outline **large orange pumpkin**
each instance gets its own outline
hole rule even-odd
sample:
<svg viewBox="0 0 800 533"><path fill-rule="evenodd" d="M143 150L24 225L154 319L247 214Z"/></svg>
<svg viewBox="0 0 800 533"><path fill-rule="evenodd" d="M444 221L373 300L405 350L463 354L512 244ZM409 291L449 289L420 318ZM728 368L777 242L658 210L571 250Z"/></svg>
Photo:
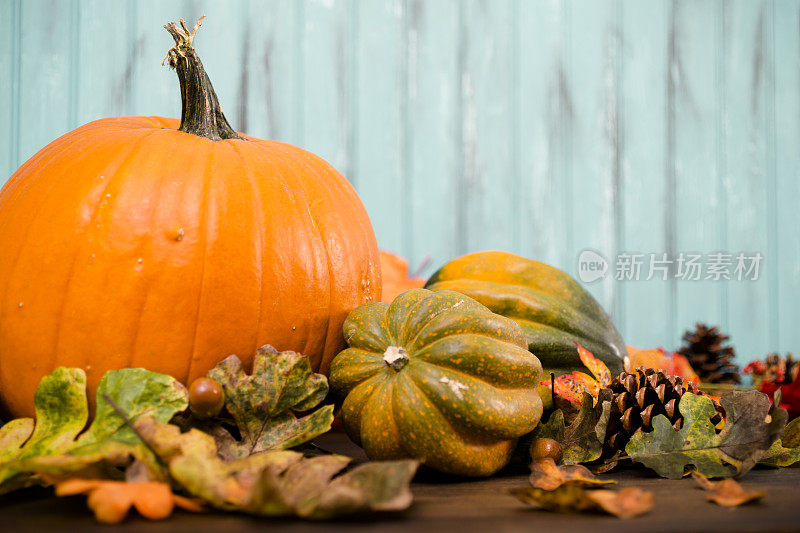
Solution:
<svg viewBox="0 0 800 533"><path fill-rule="evenodd" d="M283 143L238 135L227 122L191 41L197 26L190 33L182 22L166 26L177 42L168 55L169 65L177 70L183 98L182 121L157 117L104 118L80 127L49 144L19 168L0 191L0 398L7 413L16 416L32 415L32 396L40 378L61 365L86 369L90 391L108 369L134 366L167 373L185 382L197 378L230 353L246 358L265 343L309 355L314 369L327 372L330 362L343 345L342 324L348 312L363 303L381 298L379 252L367 213L350 184L330 164L305 150Z"/></svg>

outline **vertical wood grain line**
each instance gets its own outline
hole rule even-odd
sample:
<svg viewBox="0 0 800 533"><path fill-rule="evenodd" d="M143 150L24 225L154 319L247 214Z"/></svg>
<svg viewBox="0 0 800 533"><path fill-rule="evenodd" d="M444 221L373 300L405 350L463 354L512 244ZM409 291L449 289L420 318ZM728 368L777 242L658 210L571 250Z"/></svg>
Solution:
<svg viewBox="0 0 800 533"><path fill-rule="evenodd" d="M358 90L359 90L358 75L360 66L358 53L359 37L359 21L360 13L358 8L359 0L349 0L348 9L347 26L344 30L345 35L349 34L349 39L343 38L342 42L347 44L347 60L343 68L347 69L345 90L347 94L344 114L347 121L345 139L346 168L342 169L343 173L356 189L360 176L357 155L357 140L360 132L358 127L359 119Z"/></svg>
<svg viewBox="0 0 800 533"><path fill-rule="evenodd" d="M465 2L458 2L457 71L456 111L454 114L456 122L453 135L457 160L456 169L456 178L454 182L455 190L453 196L455 203L456 222L454 239L456 247L456 254L460 255L467 251L466 216L465 208L467 199L466 182L466 157L464 141L464 88L467 60L467 42L465 12Z"/></svg>
<svg viewBox="0 0 800 533"><path fill-rule="evenodd" d="M677 0L673 0L668 21L668 56L666 78L666 108L665 191L665 200L663 210L665 251L670 259L676 256L676 223L675 219L676 201L676 117L676 89L677 81L675 77L679 69L677 53L677 40L678 36L677 19L678 4ZM670 276L668 283L667 308L667 331L669 335L674 335L677 316L676 304L677 290L675 276Z"/></svg>
<svg viewBox="0 0 800 533"><path fill-rule="evenodd" d="M68 96L69 100L67 116L67 130L74 129L77 125L78 110L79 100L78 96L80 73L80 42L81 0L72 0L70 7L70 41L69 64L69 81Z"/></svg>
<svg viewBox="0 0 800 533"><path fill-rule="evenodd" d="M716 66L717 90L717 177L718 181L717 188L719 196L719 215L721 219L719 226L719 247L723 250L728 250L728 196L727 155L727 54L727 13L725 0L718 0L717 32L716 41L717 45ZM723 282L720 293L720 303L722 328L728 331L729 321L729 313L728 302L729 298L728 285Z"/></svg>
<svg viewBox="0 0 800 533"><path fill-rule="evenodd" d="M304 114L304 87L305 76L304 63L303 59L305 54L305 0L296 0L294 3L294 8L295 41L293 58L294 62L295 88L293 98L296 143L301 147L305 144Z"/></svg>
<svg viewBox="0 0 800 533"><path fill-rule="evenodd" d="M136 63L140 49L138 33L138 13L137 0L127 0L126 9L126 16L127 20L126 29L126 36L129 49L127 61L129 66L126 70L126 74L125 85L123 89L125 92L124 113L129 116L133 114L133 90L136 71L133 67Z"/></svg>
<svg viewBox="0 0 800 533"><path fill-rule="evenodd" d="M13 15L14 21L13 25L11 71L12 96L11 105L11 127L13 131L9 145L9 166L8 177L12 174L19 165L20 149L20 131L21 127L20 112L21 103L20 98L21 92L20 88L21 82L21 37L22 15L22 0L15 0L13 7Z"/></svg>
<svg viewBox="0 0 800 533"><path fill-rule="evenodd" d="M767 81L772 90L765 93L766 103L766 135L767 195L766 223L767 229L767 251L764 255L769 258L766 264L768 271L768 310L769 338L770 347L778 347L780 338L780 323L778 315L779 305L779 247L777 242L778 234L777 168L776 159L776 116L775 112L776 84L775 69L779 67L775 63L775 0L771 0L768 5L770 12L765 23L767 33L764 37L766 61L765 59Z"/></svg>
<svg viewBox="0 0 800 533"><path fill-rule="evenodd" d="M413 146L413 130L410 115L411 69L411 44L412 32L416 35L416 10L412 0L406 0L401 3L402 15L402 40L403 50L401 54L402 70L398 83L400 83L402 88L400 92L401 102L400 116L402 123L402 130L400 140L401 157L400 162L401 167L400 176L404 196L402 206L401 221L401 244L405 257L410 257L414 249L413 221L414 209L412 198L414 198L413 181L411 177L413 175L411 146Z"/></svg>
<svg viewBox="0 0 800 533"><path fill-rule="evenodd" d="M521 45L520 36L520 9L519 0L514 0L512 7L512 17L510 21L512 68L510 73L511 79L510 85L511 119L510 123L511 127L510 137L511 141L511 167L512 175L511 186L509 191L512 214L511 218L512 244L514 251L520 250L522 246L520 222L522 218L522 202L521 139L521 123L520 119L521 107L521 89L520 84L521 76L520 49Z"/></svg>
<svg viewBox="0 0 800 533"><path fill-rule="evenodd" d="M562 214L564 221L566 245L562 254L560 267L569 271L576 253L574 249L574 226L572 214L575 204L573 196L574 183L573 168L574 146L573 137L579 130L571 125L569 129L561 127L559 128L563 143L566 159L563 163L564 168L562 194ZM562 41L562 56L564 64L564 71L568 72L567 87L573 78L572 39L572 17L571 2L566 1L562 3L563 12L561 32L564 37ZM570 124L573 120L572 111L569 107L565 98L561 97L559 101L559 107L558 114L562 124Z"/></svg>
<svg viewBox="0 0 800 533"><path fill-rule="evenodd" d="M625 137L624 133L625 111L623 90L624 76L624 56L625 48L623 26L624 28L624 6L622 1L617 1L615 12L616 23L615 38L615 62L614 69L616 81L615 88L616 123L613 186L613 245L609 248L617 253L624 248L624 234L623 221L624 213L623 176L622 163L625 150ZM612 275L610 302L609 307L618 325L624 323L622 319L624 302L623 283L614 283Z"/></svg>

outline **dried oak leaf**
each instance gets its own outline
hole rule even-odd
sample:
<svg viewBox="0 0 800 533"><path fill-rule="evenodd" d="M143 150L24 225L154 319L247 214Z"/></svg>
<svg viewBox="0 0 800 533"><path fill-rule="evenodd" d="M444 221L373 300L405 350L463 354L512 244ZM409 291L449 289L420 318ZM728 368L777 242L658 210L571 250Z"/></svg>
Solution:
<svg viewBox="0 0 800 533"><path fill-rule="evenodd" d="M38 482L37 474L45 474L49 476L68 475L81 471L85 474L96 474L98 464L124 464L132 456L146 462L155 473L162 468L155 457L126 422L145 415L153 417L160 422L166 422L177 412L184 410L188 404L188 393L180 383L168 376L138 368L109 371L102 378L97 390L96 413L91 425L84 432L89 412L86 395L86 377L83 370L60 367L41 380L34 397L35 423L30 419L17 419L0 428L0 493ZM120 410L126 418L121 417L116 409Z"/></svg>
<svg viewBox="0 0 800 533"><path fill-rule="evenodd" d="M72 478L57 483L55 487L56 495L61 497L88 493L88 506L94 513L97 520L104 523L118 523L124 520L132 506L144 517L153 520L160 520L169 517L175 507L194 512L201 512L204 508L199 501L174 494L168 484L156 481L134 482L108 481L110 480Z"/></svg>
<svg viewBox="0 0 800 533"><path fill-rule="evenodd" d="M717 482L713 482L704 476L696 472L692 472L692 476L702 489L712 492L707 497L708 500L716 503L722 506L733 507L759 500L767 494L762 491L753 491L745 489L736 481L730 478Z"/></svg>
<svg viewBox="0 0 800 533"><path fill-rule="evenodd" d="M232 354L208 372L207 376L221 384L225 393L225 407L233 418L239 431L240 439L236 439L221 425L199 426L216 437L220 454L227 459L235 459L268 450L287 449L304 443L329 430L333 421L333 405L324 406L306 416L299 418L296 413L312 410L324 399L328 391L327 379L322 375L313 373L307 357L292 351L279 352L267 344L257 351L254 360L252 374L248 375L238 357Z"/></svg>
<svg viewBox="0 0 800 533"><path fill-rule="evenodd" d="M574 485L563 485L554 490L549 491L533 487L512 490L511 493L523 502L533 506L561 513L592 512L604 512L623 519L632 518L648 512L654 507L654 501L652 493L635 487L629 487L616 491L603 489L599 490L590 490Z"/></svg>
<svg viewBox="0 0 800 533"><path fill-rule="evenodd" d="M334 478L351 462L350 458L334 455L305 458L298 452L279 450L261 452L227 462L220 457L213 437L195 428L182 434L177 426L157 423L151 419L142 419L135 425L142 437L167 464L172 477L187 493L200 498L217 508L267 516L297 515L304 518L321 519L362 511L402 510L408 507L413 499L408 485L418 466L416 461L395 461L364 463Z"/></svg>
<svg viewBox="0 0 800 533"><path fill-rule="evenodd" d="M584 391L578 415L569 426L564 426L564 417L561 410L554 411L546 423L538 425L534 433L534 438L550 438L555 440L561 445L563 452L562 463L567 465L588 462L598 459L601 454L610 412L612 393L610 389L601 389L598 393L596 405L590 393Z"/></svg>
<svg viewBox="0 0 800 533"><path fill-rule="evenodd" d="M784 432L788 415L787 411L779 407L780 401L780 391L776 392L776 396L773 402L763 393L752 390L750 391L735 391L723 396L719 402L726 412L725 425L719 435L720 446L719 450L724 459L736 467L738 475L744 474L755 466L771 446Z"/></svg>
<svg viewBox="0 0 800 533"><path fill-rule="evenodd" d="M653 419L653 432L636 432L625 448L627 455L634 461L641 463L666 478L680 478L690 466L706 477L726 477L743 474L751 469L780 434L785 423L785 409L771 408L768 397L755 391L737 392L723 396L722 404L728 415L723 431L718 435L710 419L716 413L712 401L707 397L686 393L680 398L679 409L683 417L683 424L680 430L676 430L665 416L659 415Z"/></svg>
<svg viewBox="0 0 800 533"><path fill-rule="evenodd" d="M584 487L594 487L609 484L616 484L617 482L613 480L600 480L588 469L580 465L573 465L557 466L551 457L531 462L531 475L529 479L532 486L538 488L545 490L554 490L563 485L574 485Z"/></svg>
<svg viewBox="0 0 800 533"><path fill-rule="evenodd" d="M766 466L777 467L785 467L790 466L800 461L800 418L795 418L787 425L781 438L775 441L762 457L758 464Z"/></svg>

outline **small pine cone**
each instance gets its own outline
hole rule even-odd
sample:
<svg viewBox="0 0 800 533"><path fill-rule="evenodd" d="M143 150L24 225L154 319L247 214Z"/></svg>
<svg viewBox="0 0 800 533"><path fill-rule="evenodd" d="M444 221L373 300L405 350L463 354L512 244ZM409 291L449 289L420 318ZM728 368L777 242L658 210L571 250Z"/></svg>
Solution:
<svg viewBox="0 0 800 533"><path fill-rule="evenodd" d="M686 344L677 352L687 358L691 366L703 382L707 383L728 384L738 384L741 380L739 369L732 361L735 357L735 352L733 346L722 346L729 340L728 336L719 332L717 327L710 327L697 323L695 331L686 331L683 338Z"/></svg>
<svg viewBox="0 0 800 533"><path fill-rule="evenodd" d="M659 414L665 415L677 430L681 428L683 420L678 407L681 396L686 392L706 396L695 383L676 376L667 375L660 371L640 367L633 372L623 372L609 384L612 394L611 412L607 428L604 450L604 457L612 457L619 452L624 451L625 446L635 432L639 430L652 431L652 419ZM724 416L724 409L714 400L716 413L710 422L715 425L721 421Z"/></svg>

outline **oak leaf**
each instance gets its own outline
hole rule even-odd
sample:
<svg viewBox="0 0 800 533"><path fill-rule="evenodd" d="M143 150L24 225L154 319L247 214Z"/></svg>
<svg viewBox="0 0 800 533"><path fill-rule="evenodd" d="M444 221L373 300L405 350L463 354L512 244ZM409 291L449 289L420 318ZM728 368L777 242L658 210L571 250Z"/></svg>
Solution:
<svg viewBox="0 0 800 533"><path fill-rule="evenodd" d="M56 495L61 497L79 494L88 494L88 505L99 522L114 524L123 521L132 506L144 517L153 520L160 520L169 517L175 507L194 512L201 512L204 508L199 501L174 494L167 483L155 481L135 482L112 481L100 479L90 479L72 478L57 483L55 487Z"/></svg>
<svg viewBox="0 0 800 533"><path fill-rule="evenodd" d="M18 419L10 422L0 429L0 493L40 482L36 474L65 475L88 469L89 474L98 463L125 464L132 456L146 462L155 472L161 468L157 459L127 424L144 414L164 423L188 406L188 393L180 383L168 376L138 368L108 371L103 377L97 389L96 414L90 426L84 431L89 413L86 392L86 377L83 370L60 367L41 380L34 397L35 423L29 419Z"/></svg>
<svg viewBox="0 0 800 533"><path fill-rule="evenodd" d="M756 501L764 497L766 493L762 491L754 491L743 488L737 481L729 478L718 482L714 482L696 472L692 472L692 476L700 487L705 490L712 492L707 497L708 500L716 503L722 506L733 507Z"/></svg>
<svg viewBox="0 0 800 533"><path fill-rule="evenodd" d="M293 515L311 519L322 519L362 511L402 510L408 507L413 499L408 485L418 466L418 462L408 460L364 463L341 475L352 459L337 455L326 455L308 458L297 452L282 450L266 451L249 455L227 462L220 457L213 437L194 428L182 434L177 426L157 423L151 419L142 419L136 425L137 431L167 464L172 478L188 493L202 499L217 508L267 516Z"/></svg>
<svg viewBox="0 0 800 533"><path fill-rule="evenodd" d="M563 452L562 463L568 465L588 462L598 459L601 454L607 426L610 415L611 399L612 393L610 389L601 389L598 393L596 405L590 393L584 391L577 416L570 425L565 426L563 413L560 409L553 412L547 422L538 426L534 433L534 438L550 438L556 440L561 446Z"/></svg>
<svg viewBox="0 0 800 533"><path fill-rule="evenodd" d="M706 477L726 477L743 474L750 470L781 434L786 420L786 411L775 406L771 408L768 396L755 391L736 391L723 397L721 403L728 415L723 429L718 436L711 421L716 411L710 398L689 393L684 393L679 402L679 409L683 417L682 429L676 430L664 415L658 415L652 420L653 432L640 431L634 434L625 448L627 455L634 461L642 463L664 477L679 478L691 467Z"/></svg>
<svg viewBox="0 0 800 533"><path fill-rule="evenodd" d="M531 475L529 479L532 486L538 488L545 490L554 490L563 485L574 485L584 487L591 487L618 483L613 480L600 480L588 469L580 465L571 465L557 466L552 458L546 458L539 460L533 461L531 465Z"/></svg>
<svg viewBox="0 0 800 533"><path fill-rule="evenodd" d="M279 352L267 344L256 352L251 375L246 373L238 356L231 355L207 373L207 377L216 381L222 386L225 394L225 408L235 421L239 436L237 440L222 424L198 425L202 429L213 434L217 441L220 454L227 459L240 458L267 450L286 449L300 445L329 430L333 421L333 405L322 406L306 416L298 417L297 413L315 409L328 393L327 379L323 375L314 373L307 357L292 351Z"/></svg>
<svg viewBox="0 0 800 533"><path fill-rule="evenodd" d="M629 487L616 491L603 489L599 490L590 490L574 485L563 485L554 490L549 491L533 487L512 490L511 493L523 502L533 506L561 513L594 512L604 512L625 519L632 518L648 512L654 507L654 501L652 493L635 487Z"/></svg>
<svg viewBox="0 0 800 533"><path fill-rule="evenodd" d="M800 418L795 418L787 425L781 438L775 441L762 457L759 462L760 465L776 467L785 467L790 466L800 461Z"/></svg>

